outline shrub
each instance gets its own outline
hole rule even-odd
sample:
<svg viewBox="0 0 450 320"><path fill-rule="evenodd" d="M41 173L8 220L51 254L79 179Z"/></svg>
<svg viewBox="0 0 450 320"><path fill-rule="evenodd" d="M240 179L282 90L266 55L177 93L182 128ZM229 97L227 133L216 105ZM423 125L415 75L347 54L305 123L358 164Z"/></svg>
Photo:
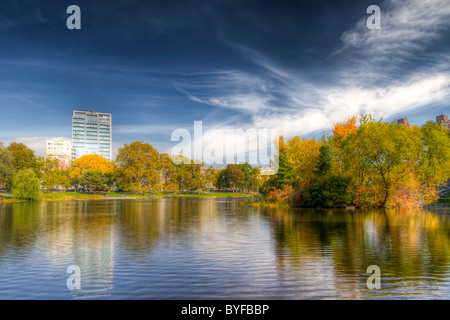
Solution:
<svg viewBox="0 0 450 320"><path fill-rule="evenodd" d="M338 175L327 175L317 179L316 183L312 186L306 188L302 195L302 205L306 207L344 207L351 203L351 195L348 190L351 180L352 179Z"/></svg>
<svg viewBox="0 0 450 320"><path fill-rule="evenodd" d="M281 189L280 189L275 188L269 193L268 200L279 205L287 205L291 206L293 205L294 197L294 190L291 185L286 185Z"/></svg>

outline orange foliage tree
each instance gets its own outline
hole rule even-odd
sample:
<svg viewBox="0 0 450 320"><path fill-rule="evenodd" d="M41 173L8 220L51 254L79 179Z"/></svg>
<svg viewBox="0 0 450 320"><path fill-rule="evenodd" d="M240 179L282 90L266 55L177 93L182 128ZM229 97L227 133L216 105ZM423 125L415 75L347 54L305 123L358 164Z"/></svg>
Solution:
<svg viewBox="0 0 450 320"><path fill-rule="evenodd" d="M333 127L332 132L334 139L342 139L346 138L349 134L353 134L357 132L356 121L357 118L356 115L349 117L345 120L347 121L335 123L333 124L334 128Z"/></svg>
<svg viewBox="0 0 450 320"><path fill-rule="evenodd" d="M89 171L100 171L104 174L109 174L113 172L114 168L114 164L110 162L102 156L95 154L91 154L89 155L85 155L77 159L72 163L71 170L68 176L72 179L80 179L83 175L85 173Z"/></svg>

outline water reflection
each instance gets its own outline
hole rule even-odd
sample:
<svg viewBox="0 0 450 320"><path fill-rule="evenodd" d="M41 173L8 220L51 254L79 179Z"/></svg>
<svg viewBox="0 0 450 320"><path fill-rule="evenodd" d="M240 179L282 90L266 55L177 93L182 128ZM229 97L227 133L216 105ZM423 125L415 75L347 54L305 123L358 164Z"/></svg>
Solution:
<svg viewBox="0 0 450 320"><path fill-rule="evenodd" d="M273 223L274 233L276 233L278 266L282 273L291 270L311 270L310 277L321 270L326 281L321 288L328 288L330 295L342 298L373 298L380 297L415 298L419 297L428 298L448 297L450 240L449 233L450 228L448 212L442 210L438 213L425 210L404 211L388 210L357 211L337 210L303 210L268 210L267 214ZM366 271L369 265L379 265L382 273L382 290L367 290L366 285L367 276ZM324 268L332 273L326 278L323 272Z"/></svg>
<svg viewBox="0 0 450 320"><path fill-rule="evenodd" d="M129 298L164 299L298 299L305 298L360 299L387 298L449 298L450 212L443 210L396 211L392 210L353 211L339 210L279 210L242 207L238 200L202 199L165 199L153 201L141 200L78 201L4 204L0 206L0 299L125 299ZM67 267L73 264L79 265L82 273L82 291L71 291L66 288ZM371 265L379 265L382 273L382 290L368 290L366 268Z"/></svg>

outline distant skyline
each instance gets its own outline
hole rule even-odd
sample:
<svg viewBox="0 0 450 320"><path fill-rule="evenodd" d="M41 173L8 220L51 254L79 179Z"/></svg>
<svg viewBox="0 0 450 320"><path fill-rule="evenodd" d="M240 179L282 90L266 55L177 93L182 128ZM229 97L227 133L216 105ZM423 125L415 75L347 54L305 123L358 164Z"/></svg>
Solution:
<svg viewBox="0 0 450 320"><path fill-rule="evenodd" d="M123 144L138 141L149 142L161 152L168 152L177 142L171 142L171 133L180 127L192 130L194 121L203 121L204 128L282 128L286 136L320 137L328 133L333 123L355 114L370 113L389 122L406 116L411 123L421 125L441 114L450 114L450 2L446 0L404 0L368 1L364 0L252 1L248 0L92 1L5 0L0 3L0 141L8 144L13 141L24 143L41 156L45 155L45 139L60 137L71 139L72 110L112 113L113 157ZM379 5L382 13L382 30L369 30L365 24L370 15L365 12L369 5ZM67 30L67 7L73 3L81 8L81 30Z"/></svg>

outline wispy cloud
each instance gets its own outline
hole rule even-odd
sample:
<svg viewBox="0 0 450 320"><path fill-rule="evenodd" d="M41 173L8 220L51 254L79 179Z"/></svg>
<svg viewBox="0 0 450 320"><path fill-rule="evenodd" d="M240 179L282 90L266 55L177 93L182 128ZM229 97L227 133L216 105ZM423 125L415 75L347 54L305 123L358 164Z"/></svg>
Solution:
<svg viewBox="0 0 450 320"><path fill-rule="evenodd" d="M450 6L448 0L412 0L408 1L396 0L390 0L385 3L382 12L382 29L378 30L369 30L366 26L366 17L361 19L357 24L355 28L344 33L341 38L343 45L340 50L358 49L360 53L370 55L381 60L409 57L413 54L413 51L423 49L432 41L441 37L443 31L448 30L450 14Z"/></svg>
<svg viewBox="0 0 450 320"><path fill-rule="evenodd" d="M365 26L368 16L364 16L356 23L354 28L343 33L340 46L329 54L335 66L326 70L329 80L325 82L317 79L299 70L294 70L283 66L267 56L241 45L228 40L228 44L259 67L257 72L230 70L201 75L191 78L189 84L181 87L190 99L202 103L222 108L235 110L251 115L250 127L282 128L287 136L308 134L329 129L334 122L341 121L351 114L370 113L377 117L386 118L404 114L431 104L442 103L449 97L450 75L449 52L438 52L433 56L429 53L436 49L442 36L450 26L450 3L446 0L412 1L388 0L382 7L382 30L370 30ZM207 88L211 90L196 90Z"/></svg>
<svg viewBox="0 0 450 320"><path fill-rule="evenodd" d="M270 93L271 84L270 79L266 79L237 70L224 70L213 72L187 74L185 82L175 84L176 89L185 94L193 101L221 108L236 110L252 114L256 112L267 110L275 110L275 106L270 103L273 99Z"/></svg>

